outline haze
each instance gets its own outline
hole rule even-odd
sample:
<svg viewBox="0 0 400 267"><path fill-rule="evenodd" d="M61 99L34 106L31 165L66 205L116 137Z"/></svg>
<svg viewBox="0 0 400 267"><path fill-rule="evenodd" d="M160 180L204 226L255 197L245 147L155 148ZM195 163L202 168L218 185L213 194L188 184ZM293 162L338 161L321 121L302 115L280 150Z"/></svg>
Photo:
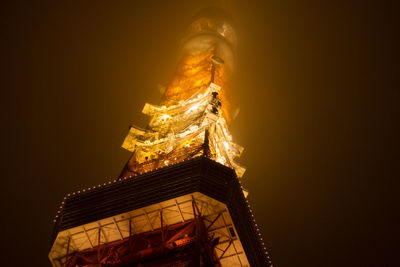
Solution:
<svg viewBox="0 0 400 267"><path fill-rule="evenodd" d="M366 2L342 1L226 1L222 4L233 17L238 37L237 68L232 90L231 104L241 111L230 127L235 141L246 148L239 161L247 167L243 182L250 192L249 199L275 266L393 266L398 253L398 228L393 220L399 208L394 199L399 158L392 143L399 125L394 113L399 97L398 87L393 84L399 72L390 55L396 46L389 38L396 34L387 25L394 25L394 9ZM40 3L33 1L4 3L1 10L3 67L2 76L3 139L2 209L3 249L2 266L51 266L46 256L49 250L53 216L65 194L116 178L131 154L120 147L130 124L145 126L148 118L140 113L145 102L158 103L161 97L158 87L167 83L175 71L181 38L196 12L215 3L211 1L131 1L127 3L104 1L77 1Z"/></svg>

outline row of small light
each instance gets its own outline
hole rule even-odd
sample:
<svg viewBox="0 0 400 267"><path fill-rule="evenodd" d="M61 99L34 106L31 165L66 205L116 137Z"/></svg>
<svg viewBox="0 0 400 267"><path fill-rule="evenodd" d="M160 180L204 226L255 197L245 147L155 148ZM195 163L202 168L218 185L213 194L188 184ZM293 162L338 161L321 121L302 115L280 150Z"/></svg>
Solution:
<svg viewBox="0 0 400 267"><path fill-rule="evenodd" d="M257 232L258 238L259 241L262 246L265 255L270 267L273 267L269 254L267 250L264 242L259 228L255 220L253 212L249 203L247 199L244 195L242 195L245 201L250 212L252 218L253 224ZM240 179L238 179L241 189L244 190L244 187L243 187Z"/></svg>
<svg viewBox="0 0 400 267"><path fill-rule="evenodd" d="M139 172L139 173L128 176L126 176L120 179L115 179L112 181L107 182L103 183L103 185L100 184L96 186L90 187L86 189L79 190L75 192L67 194L63 199L60 206L58 211L53 220L54 223L56 223L64 207L67 198L88 191L108 185L121 181L136 177L136 176L144 174L148 172L150 171L146 172ZM243 196L245 200L250 211L253 222L254 225L258 234L258 237L259 241L262 245L265 254L269 264L272 267L269 255L266 249L265 245L261 236L260 230L258 227L257 223L255 221L253 212L247 199ZM204 156L202 155L199 156L191 158L190 159L186 158L180 161L176 161L172 164L177 164L186 161ZM162 169L167 167L171 164L167 161L164 166L156 168L151 171ZM243 191L244 188L241 183L240 179L238 179L240 185Z"/></svg>
<svg viewBox="0 0 400 267"><path fill-rule="evenodd" d="M126 176L120 179L115 179L112 181L107 182L103 183L103 185L100 184L96 186L90 187L86 189L79 190L75 192L67 194L63 199L55 216L53 220L54 223L56 223L64 207L67 198L75 195L89 191L93 189L99 188L103 186L109 185L114 183L136 177L136 176L144 174L150 171L143 171L129 176ZM186 158L180 161L174 161L173 165L174 164L177 164L186 161L200 157L202 157L202 155L199 156L191 158ZM161 167L157 167L157 168L150 170L151 171L162 169L171 165L168 161L164 161L165 165Z"/></svg>

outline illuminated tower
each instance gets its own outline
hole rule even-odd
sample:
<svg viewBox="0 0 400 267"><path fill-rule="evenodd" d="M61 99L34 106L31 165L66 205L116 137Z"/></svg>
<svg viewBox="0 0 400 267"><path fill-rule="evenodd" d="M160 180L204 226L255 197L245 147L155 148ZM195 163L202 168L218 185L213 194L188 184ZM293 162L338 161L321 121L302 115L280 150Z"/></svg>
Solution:
<svg viewBox="0 0 400 267"><path fill-rule="evenodd" d="M53 242L49 257L54 266L251 266L270 266L270 260L246 198L247 193L239 183L245 169L234 160L244 149L233 142L228 127L231 120L227 98L230 77L234 69L234 52L236 44L236 36L227 16L217 10L207 10L198 16L191 25L182 46L182 57L175 76L166 88L160 105L145 104L142 112L151 117L147 129L131 127L122 147L133 153L117 179L69 194L64 199L56 217Z"/></svg>

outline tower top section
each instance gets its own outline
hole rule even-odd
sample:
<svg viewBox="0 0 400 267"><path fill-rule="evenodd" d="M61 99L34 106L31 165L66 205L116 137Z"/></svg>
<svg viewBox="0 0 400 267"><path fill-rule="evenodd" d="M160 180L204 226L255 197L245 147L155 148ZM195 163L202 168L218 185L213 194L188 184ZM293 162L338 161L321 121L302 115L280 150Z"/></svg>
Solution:
<svg viewBox="0 0 400 267"><path fill-rule="evenodd" d="M235 170L238 177L243 175L245 168L236 162L235 158L241 155L243 148L234 142L229 132L230 112L227 94L235 63L234 50L236 43L236 35L228 15L219 9L206 9L198 14L189 27L188 32L182 41L181 58L174 76L167 86L161 101L160 105L145 104L142 112L150 117L150 121L146 129L131 127L122 147L133 152L131 157L122 172L120 178L139 174L200 156L205 156Z"/></svg>
<svg viewBox="0 0 400 267"><path fill-rule="evenodd" d="M237 43L237 37L233 25L233 21L231 17L227 13L220 9L214 8L210 8L204 10L200 12L195 16L194 20L189 27L188 32L188 37L190 36L204 34L210 34L218 36L224 39L230 43L235 48Z"/></svg>
<svg viewBox="0 0 400 267"><path fill-rule="evenodd" d="M200 12L195 16L193 21L188 28L187 33L183 40L182 52L183 57L192 56L204 53L208 51L213 51L214 55L224 60L225 64L225 69L231 72L234 70L235 64L235 53L234 53L237 43L237 37L233 25L233 20L227 13L220 9L214 8L208 8Z"/></svg>

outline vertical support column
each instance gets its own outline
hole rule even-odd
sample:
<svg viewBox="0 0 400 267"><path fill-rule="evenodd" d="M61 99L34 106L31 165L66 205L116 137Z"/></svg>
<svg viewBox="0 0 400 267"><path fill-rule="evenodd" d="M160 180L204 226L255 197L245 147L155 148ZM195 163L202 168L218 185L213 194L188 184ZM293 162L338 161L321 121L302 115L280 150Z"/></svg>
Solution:
<svg viewBox="0 0 400 267"><path fill-rule="evenodd" d="M130 217L129 222L129 237L131 237L132 233L131 219Z"/></svg>
<svg viewBox="0 0 400 267"><path fill-rule="evenodd" d="M160 218L161 230L162 246L162 250L164 250L165 246L165 234L164 230L163 217L163 211L161 208L160 213Z"/></svg>
<svg viewBox="0 0 400 267"><path fill-rule="evenodd" d="M70 245L71 237L68 237L67 247L64 266L65 267L67 266L69 253Z"/></svg>
<svg viewBox="0 0 400 267"><path fill-rule="evenodd" d="M205 157L210 158L210 154L209 139L210 132L209 128L206 128L205 130L205 134L203 146L204 146L203 149L203 153Z"/></svg>
<svg viewBox="0 0 400 267"><path fill-rule="evenodd" d="M215 77L215 65L213 59L212 61L211 76L211 82L214 83Z"/></svg>
<svg viewBox="0 0 400 267"><path fill-rule="evenodd" d="M192 199L192 205L194 216L195 218L199 216L201 216L200 212L195 200L193 195L191 195ZM197 210L197 214L196 212Z"/></svg>
<svg viewBox="0 0 400 267"><path fill-rule="evenodd" d="M97 252L97 263L100 264L101 257L100 253L100 249L101 235L101 226L99 226L98 231L98 237Z"/></svg>
<svg viewBox="0 0 400 267"><path fill-rule="evenodd" d="M131 252L132 248L133 239L132 236L132 218L129 218L129 236L128 238L129 242L128 240L129 244L129 249Z"/></svg>
<svg viewBox="0 0 400 267"><path fill-rule="evenodd" d="M196 245L194 258L195 258L194 266L199 267L201 266L202 259L201 258L201 244L199 228L199 220L198 215L196 211L196 204L194 198L192 194L192 206L194 218L195 227L196 239L195 243Z"/></svg>
<svg viewBox="0 0 400 267"><path fill-rule="evenodd" d="M221 58L215 55L213 56L212 56L211 60L212 64L211 73L211 81L213 84L215 80L215 76L216 66L222 66L220 65L224 64L224 60Z"/></svg>

